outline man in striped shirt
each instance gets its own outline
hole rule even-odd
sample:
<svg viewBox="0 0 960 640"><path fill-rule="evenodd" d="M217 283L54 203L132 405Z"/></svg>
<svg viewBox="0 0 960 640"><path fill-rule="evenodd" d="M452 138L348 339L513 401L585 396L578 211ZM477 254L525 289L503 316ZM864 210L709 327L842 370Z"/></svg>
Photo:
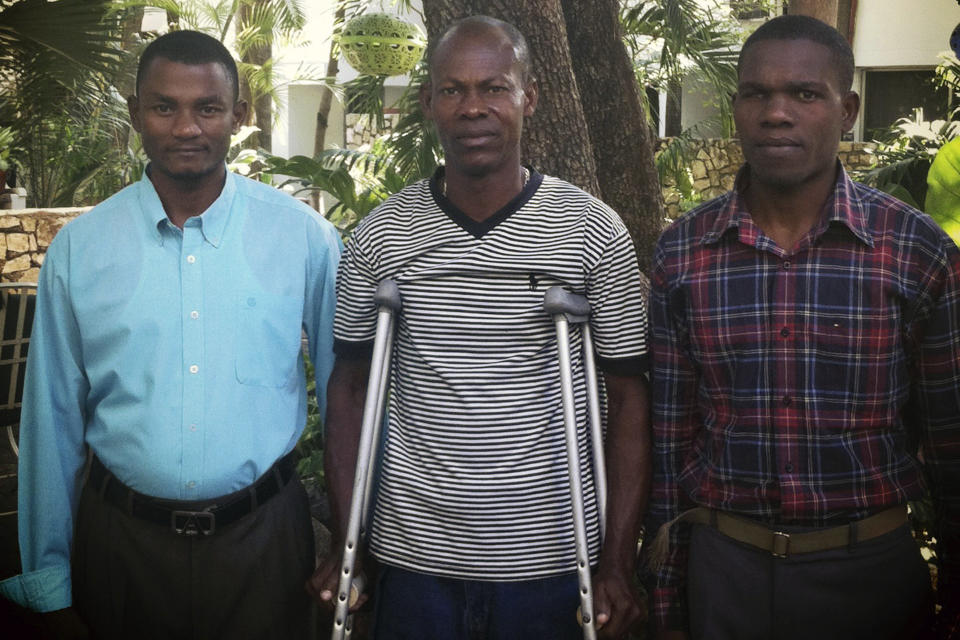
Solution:
<svg viewBox="0 0 960 640"><path fill-rule="evenodd" d="M650 484L644 300L633 246L620 218L601 202L569 184L521 165L522 121L533 113L538 97L524 38L510 25L484 16L455 23L431 48L430 79L420 92L425 113L435 123L447 161L434 177L406 188L368 217L353 235L339 277L335 367L329 388L327 470L338 544L344 534L376 313L372 297L379 280L396 280L404 302L398 321L388 429L370 537L370 551L382 567L376 587L375 637L450 640L473 638L580 638L573 524L565 455L556 343L552 321L542 308L544 291L557 284L589 298L595 349L606 387L608 517L602 550L590 466L584 461L585 502L598 626L605 637L621 637L641 612L630 587L640 517ZM307 588L323 603L335 594L339 559L334 556L320 567ZM578 331L572 345L578 420L587 420ZM584 438L580 444L583 459L589 446Z"/></svg>
<svg viewBox="0 0 960 640"><path fill-rule="evenodd" d="M936 514L941 637L955 637L960 591L960 253L947 235L927 216L885 194L851 181L835 157L840 137L853 126L860 100L850 89L855 63L848 43L832 28L811 18L790 15L770 20L746 40L740 56L734 113L746 161L731 192L685 215L662 235L656 252L651 301L653 343L654 477L650 516L652 530L667 522L669 549L656 577L653 606L661 637L730 638L911 638L930 625L930 577L906 518L906 503L931 491Z"/></svg>

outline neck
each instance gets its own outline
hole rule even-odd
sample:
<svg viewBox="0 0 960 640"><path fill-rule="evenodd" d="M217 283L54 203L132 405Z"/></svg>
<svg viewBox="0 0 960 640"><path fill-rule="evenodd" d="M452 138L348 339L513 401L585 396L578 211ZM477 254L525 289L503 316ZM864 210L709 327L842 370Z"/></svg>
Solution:
<svg viewBox="0 0 960 640"><path fill-rule="evenodd" d="M444 180L444 189L446 197L466 215L477 222L482 222L501 209L521 192L525 183L524 177L525 172L518 162L496 172L479 176L465 174L448 166L445 171Z"/></svg>
<svg viewBox="0 0 960 640"><path fill-rule="evenodd" d="M835 174L829 174L829 180L819 180L813 183L801 185L795 188L773 187L752 180L744 195L746 205L751 217L760 229L780 247L787 251L792 251L803 237L820 222L823 206L832 191L835 180Z"/></svg>
<svg viewBox="0 0 960 640"><path fill-rule="evenodd" d="M151 171L149 177L160 199L169 220L181 230L187 219L202 214L217 199L222 191L226 177L226 171L223 166L216 172L194 179L186 179L169 176L159 171Z"/></svg>

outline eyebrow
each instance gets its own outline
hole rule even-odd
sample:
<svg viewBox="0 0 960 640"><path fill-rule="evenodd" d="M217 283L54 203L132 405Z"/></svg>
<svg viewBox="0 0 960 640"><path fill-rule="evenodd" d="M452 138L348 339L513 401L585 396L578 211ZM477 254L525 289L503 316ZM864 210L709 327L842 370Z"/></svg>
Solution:
<svg viewBox="0 0 960 640"><path fill-rule="evenodd" d="M764 92L781 91L791 92L804 91L810 91L825 92L829 90L829 84L824 82L816 81L809 81L788 82L782 85L773 85L760 82L745 82L738 84L737 93L741 93L745 91L760 91Z"/></svg>
<svg viewBox="0 0 960 640"><path fill-rule="evenodd" d="M192 101L192 104L219 104L224 103L223 97L218 94L210 94L212 95L203 96ZM146 94L142 98L169 103L177 103L181 101L176 98L165 94L154 92L156 93Z"/></svg>

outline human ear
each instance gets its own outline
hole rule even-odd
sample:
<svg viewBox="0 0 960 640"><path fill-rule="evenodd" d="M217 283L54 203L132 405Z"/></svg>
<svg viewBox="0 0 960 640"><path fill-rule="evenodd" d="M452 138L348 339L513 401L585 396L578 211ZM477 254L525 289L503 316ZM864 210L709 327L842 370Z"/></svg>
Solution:
<svg viewBox="0 0 960 640"><path fill-rule="evenodd" d="M856 92L850 91L842 99L843 118L842 121L844 132L851 130L859 112L860 104L860 97Z"/></svg>

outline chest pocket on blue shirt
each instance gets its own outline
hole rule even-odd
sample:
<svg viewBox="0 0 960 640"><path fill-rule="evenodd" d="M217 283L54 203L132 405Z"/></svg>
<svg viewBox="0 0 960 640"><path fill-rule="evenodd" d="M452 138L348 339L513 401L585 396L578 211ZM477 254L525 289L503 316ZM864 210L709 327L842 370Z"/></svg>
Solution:
<svg viewBox="0 0 960 640"><path fill-rule="evenodd" d="M238 313L236 373L239 383L268 387L285 387L290 383L296 369L301 340L302 302L300 298L256 293L240 296Z"/></svg>

